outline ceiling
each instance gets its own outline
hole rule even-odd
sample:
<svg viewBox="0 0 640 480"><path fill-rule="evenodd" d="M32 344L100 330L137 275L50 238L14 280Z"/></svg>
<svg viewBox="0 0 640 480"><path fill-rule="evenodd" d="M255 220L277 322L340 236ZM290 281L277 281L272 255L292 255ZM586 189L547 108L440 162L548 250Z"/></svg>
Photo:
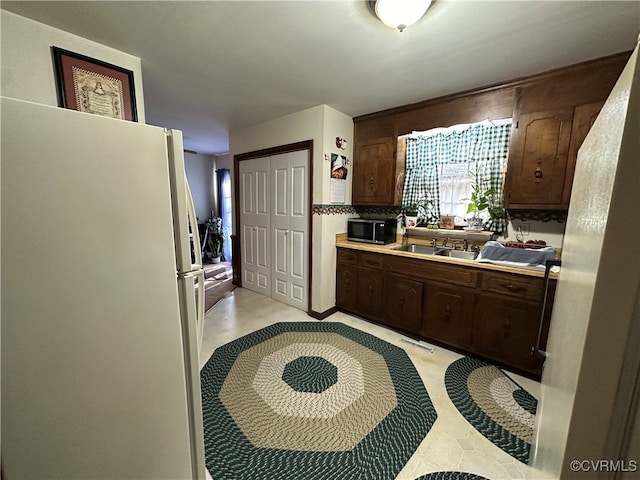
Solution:
<svg viewBox="0 0 640 480"><path fill-rule="evenodd" d="M1 1L2 8L142 58L146 123L184 130L185 148L210 155L228 153L228 133L324 103L352 117L511 79L635 48L640 30L640 2L600 1L436 1L421 21L401 33L383 25L369 10L365 2L349 0L309 1L147 1L19 2Z"/></svg>

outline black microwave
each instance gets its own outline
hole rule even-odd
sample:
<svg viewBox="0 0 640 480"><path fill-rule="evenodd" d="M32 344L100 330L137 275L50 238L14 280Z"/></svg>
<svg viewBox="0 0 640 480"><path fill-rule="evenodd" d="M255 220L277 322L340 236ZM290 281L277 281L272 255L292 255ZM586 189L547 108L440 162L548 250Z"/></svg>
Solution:
<svg viewBox="0 0 640 480"><path fill-rule="evenodd" d="M352 218L354 219L348 219L348 240L362 242L378 244L396 243L397 222L397 218L385 219Z"/></svg>

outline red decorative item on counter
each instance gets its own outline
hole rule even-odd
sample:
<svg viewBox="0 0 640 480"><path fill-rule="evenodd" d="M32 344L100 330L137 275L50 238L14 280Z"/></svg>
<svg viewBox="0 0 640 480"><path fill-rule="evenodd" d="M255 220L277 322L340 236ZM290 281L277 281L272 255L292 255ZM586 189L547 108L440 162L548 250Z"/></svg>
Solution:
<svg viewBox="0 0 640 480"><path fill-rule="evenodd" d="M546 242L542 240L530 240L525 243L521 242L506 242L502 244L506 247L515 248L520 248L525 249L523 248L538 249L543 248L547 246Z"/></svg>

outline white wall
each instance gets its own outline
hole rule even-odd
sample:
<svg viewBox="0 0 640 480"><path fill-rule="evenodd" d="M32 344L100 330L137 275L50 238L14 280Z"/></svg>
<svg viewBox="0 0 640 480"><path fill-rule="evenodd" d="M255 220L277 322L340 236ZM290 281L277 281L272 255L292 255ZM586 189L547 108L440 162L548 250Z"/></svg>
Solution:
<svg viewBox="0 0 640 480"><path fill-rule="evenodd" d="M339 152L352 160L353 130L353 123L351 118L325 105L320 105L240 131L230 133L230 156L287 144L313 139L313 156L312 160L313 176L313 204L329 203L329 188L330 162L325 160L325 154L338 153L335 143L335 136L347 139L347 149ZM312 261L312 292L311 303L313 311L321 313L335 306L335 234L346 231L346 216L327 216L313 215ZM351 175L347 176L348 187L346 203L351 204Z"/></svg>
<svg viewBox="0 0 640 480"><path fill-rule="evenodd" d="M532 220L514 220L507 223L507 235L499 237L499 241L516 241L516 230L518 225L525 224L529 229L529 234L522 237L523 241L534 240L544 240L548 245L558 249L562 248L564 236L564 232L566 225L564 222L552 221L545 222Z"/></svg>
<svg viewBox="0 0 640 480"><path fill-rule="evenodd" d="M214 207L214 192L213 181L214 159L212 156L185 152L185 169L194 202L194 204L199 223L203 223L209 218Z"/></svg>
<svg viewBox="0 0 640 480"><path fill-rule="evenodd" d="M54 68L51 46L55 46L107 62L133 71L134 77L138 122L145 123L144 101L141 64L140 58L128 54L52 27L0 9L1 35L1 95L53 106L58 106Z"/></svg>
<svg viewBox="0 0 640 480"><path fill-rule="evenodd" d="M215 169L223 169L225 168L233 171L233 158L229 153L224 155L215 155Z"/></svg>
<svg viewBox="0 0 640 480"><path fill-rule="evenodd" d="M318 309L313 309L319 312L323 312L335 306L336 274L336 258L335 237L337 233L343 233L347 231L347 218L354 215L338 214L314 215L314 235L319 228L320 241L313 243L314 275L314 298L317 302ZM330 107L326 107L324 112L323 127L323 157L327 154L330 160L331 152L346 156L349 161L353 162L353 122L352 118ZM330 204L330 178L331 164L325 158L322 163L322 169L314 169L314 177L320 176L322 189L318 196L314 195L314 203L325 204ZM348 167L345 205L351 205L353 172L352 163ZM335 142L336 136L347 140L347 147L344 151L338 149Z"/></svg>

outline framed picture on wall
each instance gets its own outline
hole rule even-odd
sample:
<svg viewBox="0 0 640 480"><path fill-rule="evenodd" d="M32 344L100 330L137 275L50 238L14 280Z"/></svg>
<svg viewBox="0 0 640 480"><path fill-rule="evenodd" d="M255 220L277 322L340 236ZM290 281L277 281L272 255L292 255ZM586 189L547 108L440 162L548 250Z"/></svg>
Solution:
<svg viewBox="0 0 640 480"><path fill-rule="evenodd" d="M52 48L59 107L120 119L137 122L137 114L133 71L73 52L56 47Z"/></svg>

